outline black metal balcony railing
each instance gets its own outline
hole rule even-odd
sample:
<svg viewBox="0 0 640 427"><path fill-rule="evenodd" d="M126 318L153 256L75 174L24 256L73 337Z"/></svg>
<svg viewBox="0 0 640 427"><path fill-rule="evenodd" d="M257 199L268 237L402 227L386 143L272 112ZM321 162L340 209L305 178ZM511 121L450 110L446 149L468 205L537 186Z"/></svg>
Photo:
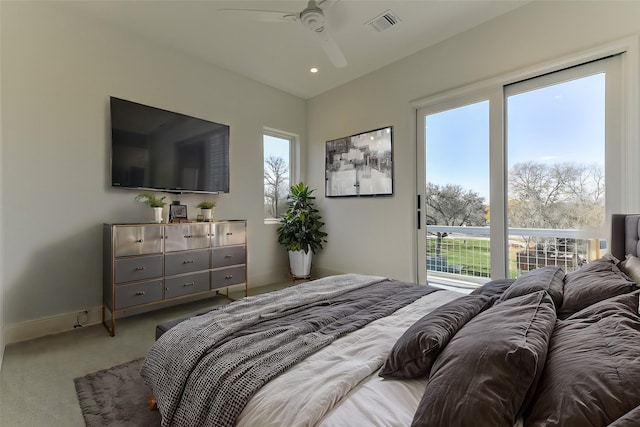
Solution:
<svg viewBox="0 0 640 427"><path fill-rule="evenodd" d="M586 262L593 248L599 248L599 240L579 238L580 230L554 229L534 229L510 228L508 232L509 238L508 252L510 277L515 277L527 271L544 266L560 266L567 272L573 271ZM426 268L429 273L444 277L466 279L475 278L479 279L491 277L490 260L489 227L461 227L428 225L426 248L427 257Z"/></svg>

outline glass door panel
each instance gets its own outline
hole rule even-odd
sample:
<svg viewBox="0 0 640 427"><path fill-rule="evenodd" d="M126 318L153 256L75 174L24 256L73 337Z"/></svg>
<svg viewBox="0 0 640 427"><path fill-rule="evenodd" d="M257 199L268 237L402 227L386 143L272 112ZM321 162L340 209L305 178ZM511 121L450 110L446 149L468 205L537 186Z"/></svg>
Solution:
<svg viewBox="0 0 640 427"><path fill-rule="evenodd" d="M425 253L425 273L428 281L461 281L476 282L478 278L489 278L491 274L489 226L489 100L477 102L421 116L424 129L425 182L423 211L424 215L423 223L426 229L424 244L420 249Z"/></svg>
<svg viewBox="0 0 640 427"><path fill-rule="evenodd" d="M591 259L600 257L606 246L608 207L619 205L616 190L610 195L608 181L616 182L619 151L615 133L607 130L616 119L615 114L607 116L607 70L598 62L555 73L505 87L506 115L509 249L508 254L508 275L513 278L532 269L547 266L561 266L567 271L572 271Z"/></svg>

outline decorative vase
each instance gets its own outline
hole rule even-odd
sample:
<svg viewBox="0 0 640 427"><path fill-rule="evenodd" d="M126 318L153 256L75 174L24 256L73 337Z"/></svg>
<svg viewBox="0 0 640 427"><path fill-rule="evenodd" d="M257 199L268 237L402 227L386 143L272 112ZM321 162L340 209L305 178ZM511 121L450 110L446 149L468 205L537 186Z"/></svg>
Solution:
<svg viewBox="0 0 640 427"><path fill-rule="evenodd" d="M153 207L154 215L154 222L157 223L162 223L163 221L163 207Z"/></svg>
<svg viewBox="0 0 640 427"><path fill-rule="evenodd" d="M210 222L212 219L212 209L201 209L201 212L204 218L205 223L206 222Z"/></svg>
<svg viewBox="0 0 640 427"><path fill-rule="evenodd" d="M313 252L310 250L306 253L302 250L298 251L289 251L289 259L291 275L294 279L297 278L310 278L311 263Z"/></svg>

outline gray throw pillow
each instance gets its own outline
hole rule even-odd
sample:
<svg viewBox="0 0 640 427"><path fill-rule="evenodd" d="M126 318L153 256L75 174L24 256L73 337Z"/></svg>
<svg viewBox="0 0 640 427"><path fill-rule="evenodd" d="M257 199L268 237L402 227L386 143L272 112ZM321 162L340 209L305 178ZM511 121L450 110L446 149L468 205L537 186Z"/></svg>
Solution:
<svg viewBox="0 0 640 427"><path fill-rule="evenodd" d="M485 295L466 295L441 306L426 315L411 326L396 342L381 369L379 375L384 378L405 379L428 376L434 361L439 353L462 326L479 313L493 304L493 298Z"/></svg>
<svg viewBox="0 0 640 427"><path fill-rule="evenodd" d="M553 301L545 290L509 299L494 306L479 314L465 325L452 339L435 361L424 393L413 419L413 426L468 426L481 427L512 426L522 408L528 403L542 372L550 338L556 319Z"/></svg>

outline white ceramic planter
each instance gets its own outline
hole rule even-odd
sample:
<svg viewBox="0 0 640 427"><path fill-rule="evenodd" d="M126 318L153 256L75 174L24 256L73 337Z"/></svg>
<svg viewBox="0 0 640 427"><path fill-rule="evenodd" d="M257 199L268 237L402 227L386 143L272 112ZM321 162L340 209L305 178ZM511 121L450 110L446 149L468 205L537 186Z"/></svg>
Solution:
<svg viewBox="0 0 640 427"><path fill-rule="evenodd" d="M212 219L212 214L213 210L211 209L201 209L201 212L203 216L205 221L211 221Z"/></svg>
<svg viewBox="0 0 640 427"><path fill-rule="evenodd" d="M153 207L154 213L154 222L157 223L162 223L163 221L163 208L161 207Z"/></svg>
<svg viewBox="0 0 640 427"><path fill-rule="evenodd" d="M291 274L294 278L310 278L311 264L313 252L310 249L307 254L302 250L298 251L289 251L289 258Z"/></svg>

